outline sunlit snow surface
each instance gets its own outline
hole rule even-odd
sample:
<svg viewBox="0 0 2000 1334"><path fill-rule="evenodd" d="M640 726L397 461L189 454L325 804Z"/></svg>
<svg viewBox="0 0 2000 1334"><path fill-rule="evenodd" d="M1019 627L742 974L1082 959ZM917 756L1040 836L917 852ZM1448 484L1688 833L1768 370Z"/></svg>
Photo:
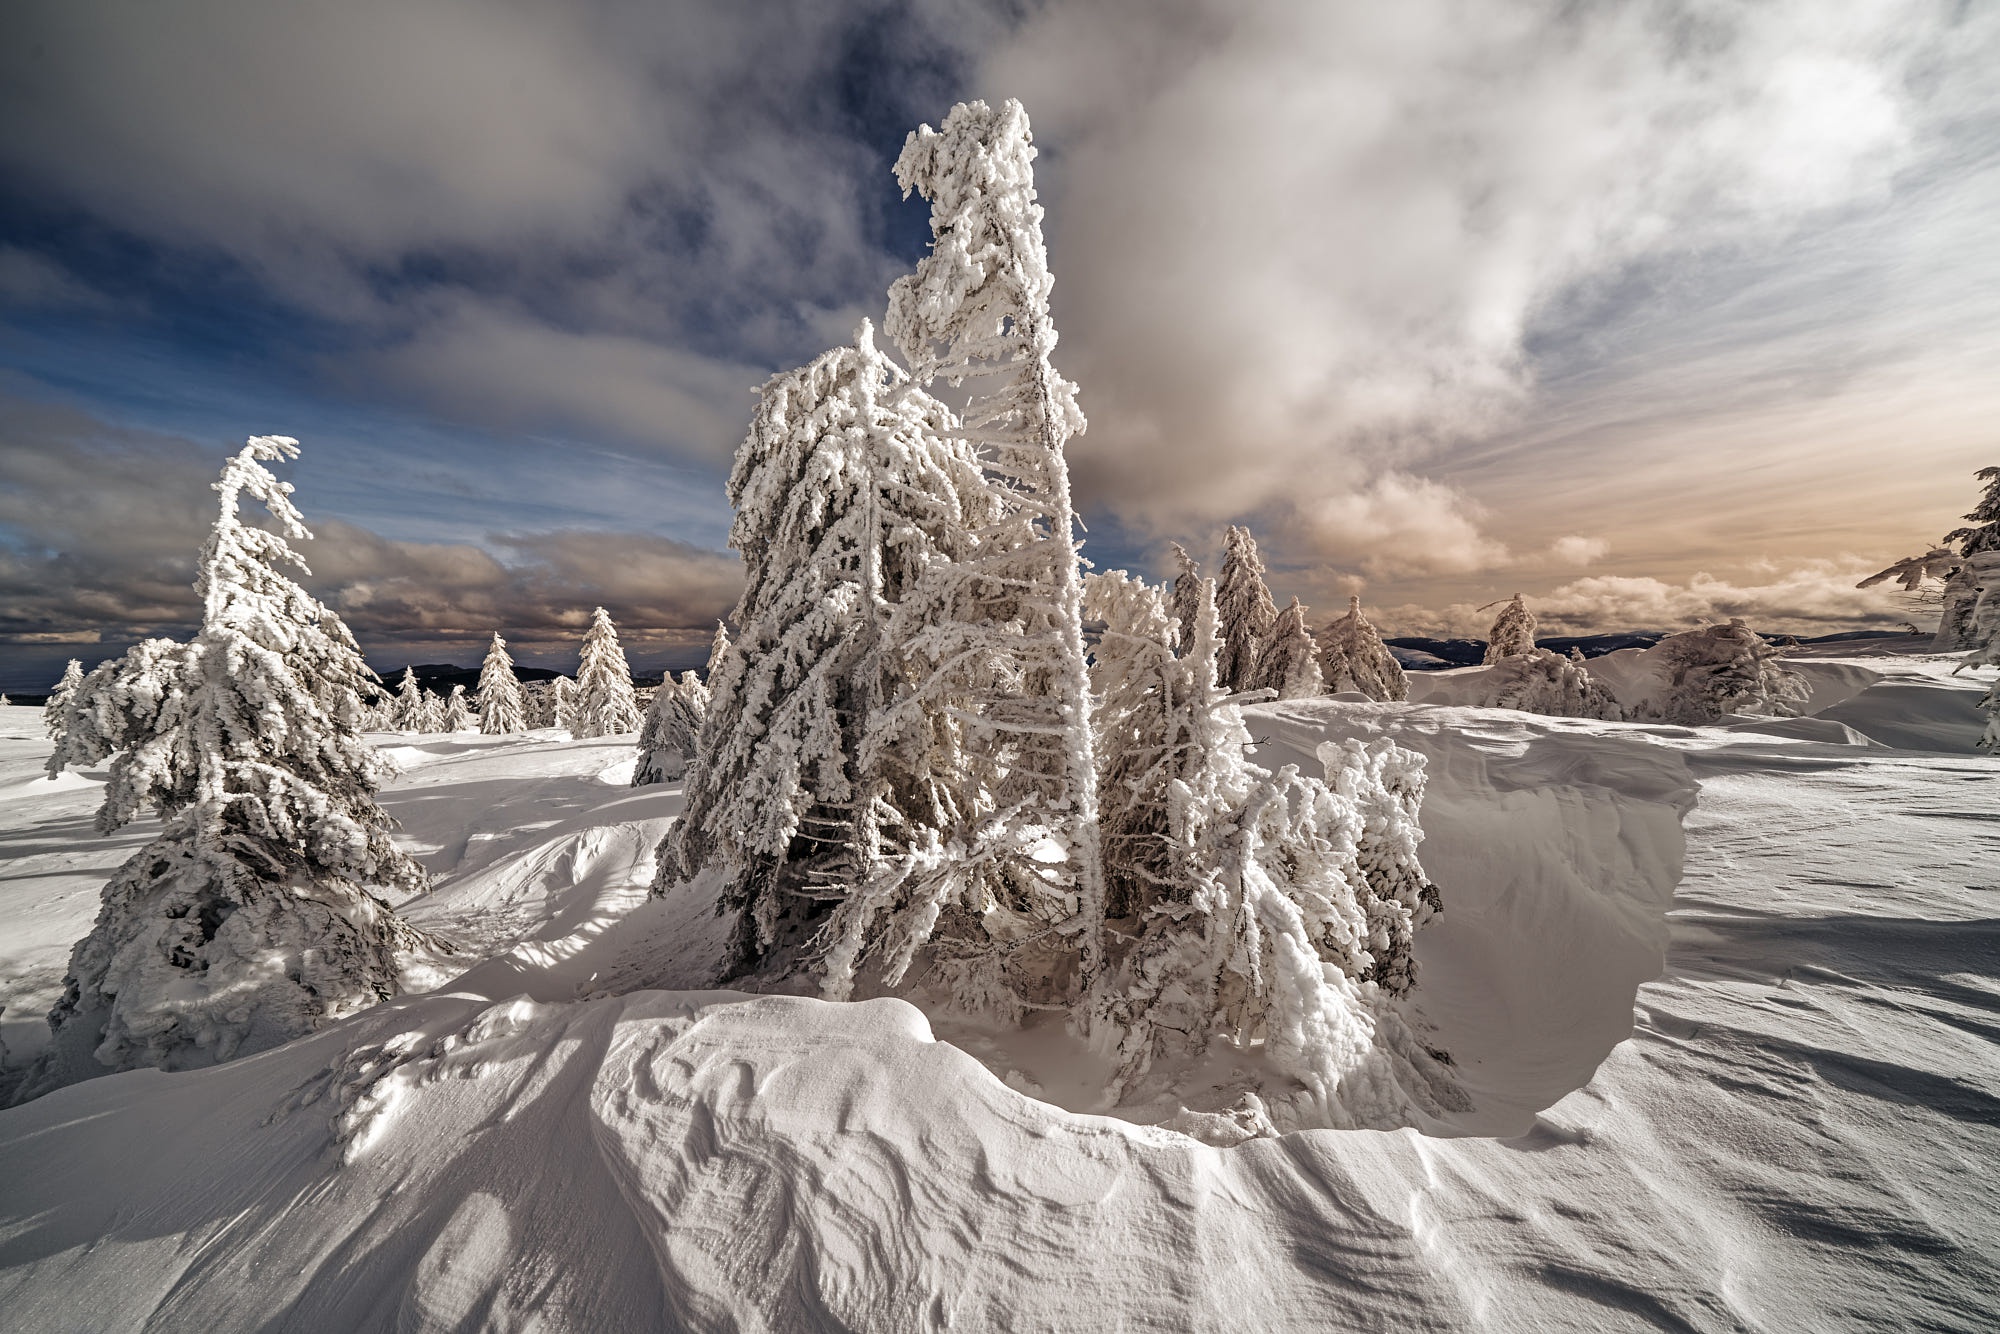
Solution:
<svg viewBox="0 0 2000 1334"><path fill-rule="evenodd" d="M1812 662L1817 717L1691 729L1546 719L1495 711L1314 701L1251 710L1262 763L1303 761L1324 736L1387 733L1433 757L1424 858L1448 911L1419 941L1426 1012L1476 1102L1456 1136L1319 1131L1216 1149L1158 1127L1056 1107L1091 1108L1090 1069L1054 1035L982 1032L891 998L848 1004L700 990L727 929L694 891L649 903L650 846L680 806L678 789L622 787L629 746L556 737L382 739L406 769L386 801L441 882L410 916L471 950L471 971L288 1046L208 1071L107 1076L0 1114L0 1329L36 1330L841 1328L1990 1329L2000 1281L2000 911L2000 761L1972 755L1974 684L1931 661ZM0 709L0 976L12 1062L27 1058L104 879L147 832L92 836L96 782L40 780L39 710ZM1210 1064L1120 1115L1148 1120L1256 1073Z"/></svg>

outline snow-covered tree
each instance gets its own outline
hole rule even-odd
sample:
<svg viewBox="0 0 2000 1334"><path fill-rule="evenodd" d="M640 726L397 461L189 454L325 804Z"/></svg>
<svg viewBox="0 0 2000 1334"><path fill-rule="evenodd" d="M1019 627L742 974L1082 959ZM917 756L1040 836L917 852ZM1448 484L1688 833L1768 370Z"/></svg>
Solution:
<svg viewBox="0 0 2000 1334"><path fill-rule="evenodd" d="M188 665L190 646L165 638L152 638L134 645L124 656L101 663L79 683L65 707L61 733L45 768L53 778L66 768L97 764L124 750L138 746L158 731L161 716L178 716L191 680Z"/></svg>
<svg viewBox="0 0 2000 1334"><path fill-rule="evenodd" d="M577 738L615 735L636 731L641 720L631 681L630 670L612 622L605 608L597 607L585 637L576 684L577 697L574 722L570 729Z"/></svg>
<svg viewBox="0 0 2000 1334"><path fill-rule="evenodd" d="M1182 545L1177 542L1172 544L1176 560L1176 573L1172 587L1171 610L1177 624L1174 650L1177 655L1185 655L1190 651L1194 634L1194 621L1197 614L1201 595L1202 576L1198 565Z"/></svg>
<svg viewBox="0 0 2000 1334"><path fill-rule="evenodd" d="M872 325L863 321L853 344L768 381L727 487L737 513L729 541L743 556L746 586L733 614L739 632L733 643L719 625L710 665L710 697L688 783L688 808L660 858L661 886L717 863L725 869L721 903L740 914L734 968L755 964L787 935L796 941L846 906L830 937L865 947L878 903L864 894L914 824L936 829L941 819L921 773L904 760L913 748L923 755L947 719L918 711L892 714L908 678L886 627L897 605L929 570L974 550L962 496L981 497L988 486L949 411L877 350ZM851 956L836 948L830 953L837 987ZM923 726L921 740L897 730Z"/></svg>
<svg viewBox="0 0 2000 1334"><path fill-rule="evenodd" d="M1065 443L1086 425L1071 385L1051 363L1058 337L1048 309L1051 287L1032 170L1035 153L1026 112L1011 99L995 109L980 101L956 105L939 131L925 125L910 136L895 166L899 183L931 201L933 250L891 288L887 327L921 386L938 377L969 387L961 432L977 451L987 475L977 549L934 570L898 608L892 638L906 650L914 687L889 725L907 740L932 728L924 719L949 716L958 734L942 741L952 760L941 769L916 756L957 852L940 860L927 842L900 854L896 894L909 906L916 944L940 934L933 961L962 998L983 997L1004 1008L1023 990L1087 989L1101 962L1104 889L1079 566ZM1019 942L1052 935L1078 938L1075 980L1044 975Z"/></svg>
<svg viewBox="0 0 2000 1334"><path fill-rule="evenodd" d="M1325 778L1307 777L1290 765L1272 774L1247 760L1248 730L1217 676L1219 641L1212 584L1207 585L1173 706L1127 709L1120 716L1134 722L1136 773L1163 768L1169 776L1163 838L1148 841L1150 873L1129 885L1111 982L1092 997L1089 1038L1118 1062L1113 1101L1130 1091L1158 1054L1198 1054L1217 1036L1242 1043L1261 1039L1264 1057L1298 1081L1301 1093L1252 1116L1244 1134L1299 1127L1389 1123L1464 1101L1447 1074L1416 1038L1392 1003L1415 982L1409 941L1440 904L1416 860L1424 760L1388 742L1329 744L1320 749ZM1118 623L1151 627L1130 659L1142 676L1165 676L1163 612L1124 593L1132 609ZM1123 670L1106 688L1121 690L1132 679Z"/></svg>
<svg viewBox="0 0 2000 1334"><path fill-rule="evenodd" d="M455 733L474 730L474 718L466 699L465 688L462 684L453 684L449 697L441 705L440 732Z"/></svg>
<svg viewBox="0 0 2000 1334"><path fill-rule="evenodd" d="M690 671L679 682L668 673L652 697L639 734L632 786L642 786L680 780L697 748L707 698Z"/></svg>
<svg viewBox="0 0 2000 1334"><path fill-rule="evenodd" d="M1482 661L1487 664L1493 664L1513 655L1529 653L1535 648L1536 619L1518 592L1502 608L1489 631L1486 648Z"/></svg>
<svg viewBox="0 0 2000 1334"><path fill-rule="evenodd" d="M541 696L542 709L536 726L574 732L577 725L577 685L572 678L559 675L548 682Z"/></svg>
<svg viewBox="0 0 2000 1334"><path fill-rule="evenodd" d="M53 1044L27 1085L32 1092L110 1069L203 1065L277 1044L394 994L398 985L397 951L423 942L375 891L421 889L426 873L389 840L390 821L373 799L388 767L356 733L369 674L345 625L280 571L299 561L287 541L309 537L288 492L262 464L297 456L296 441L258 436L227 464L218 485L221 515L200 559L201 633L187 646L151 641L81 686L71 715L96 721L75 731L80 747L116 746L97 828L109 834L147 806L160 813L164 829L107 884L95 927L73 952L64 996L52 1014ZM266 506L277 531L245 525L237 512L244 493Z"/></svg>
<svg viewBox="0 0 2000 1334"><path fill-rule="evenodd" d="M43 715L45 732L49 738L59 742L65 728L65 711L77 688L84 679L80 661L76 659L70 659L61 678L45 702Z"/></svg>
<svg viewBox="0 0 2000 1334"><path fill-rule="evenodd" d="M1324 626L1318 637L1323 684L1329 693L1359 692L1378 702L1404 701L1409 694L1406 674L1375 628L1362 614L1359 596L1351 596L1348 613Z"/></svg>
<svg viewBox="0 0 2000 1334"><path fill-rule="evenodd" d="M1225 552L1217 587L1216 598L1222 645L1218 671L1225 688L1240 693L1260 688L1265 683L1259 667L1259 655L1271 638L1278 611L1265 579L1265 568L1255 540L1247 527L1230 526L1225 537Z"/></svg>
<svg viewBox="0 0 2000 1334"><path fill-rule="evenodd" d="M1305 609L1295 596L1286 609L1278 614L1269 638L1259 651L1257 666L1259 688L1274 690L1280 699L1314 698L1325 693L1318 648L1307 625Z"/></svg>
<svg viewBox="0 0 2000 1334"><path fill-rule="evenodd" d="M409 732L420 732L428 730L425 726L425 715L427 694L419 684L415 676L413 667L406 667L398 686L393 713L393 730Z"/></svg>
<svg viewBox="0 0 2000 1334"><path fill-rule="evenodd" d="M441 696L429 690L420 690L415 731L425 734L437 734L446 731L444 702Z"/></svg>
<svg viewBox="0 0 2000 1334"><path fill-rule="evenodd" d="M496 631L483 664L478 684L479 714L479 729L483 734L496 735L509 734L526 730L526 717L520 684L514 673L512 660L506 651L504 640Z"/></svg>
<svg viewBox="0 0 2000 1334"><path fill-rule="evenodd" d="M1692 725L1711 723L1727 713L1795 716L1811 692L1803 676L1782 668L1779 652L1736 617L1728 623L1670 635L1646 652L1646 660L1659 666L1663 683L1661 694L1644 712L1667 722Z"/></svg>
<svg viewBox="0 0 2000 1334"><path fill-rule="evenodd" d="M1503 708L1551 716L1620 720L1626 715L1614 696L1591 675L1574 648L1568 657L1537 647L1527 652L1509 655L1494 663L1485 677L1486 693L1478 702L1486 707Z"/></svg>
<svg viewBox="0 0 2000 1334"><path fill-rule="evenodd" d="M1938 590L1939 626L1933 645L1938 651L1977 649L1971 622L1979 596L1978 582L1970 566L1973 557L2000 549L2000 466L1980 469L1975 476L1987 485L1979 503L1964 516L1969 523L1946 534L1939 546L1920 556L1906 558L1861 581L1856 587L1865 588L1893 579L1907 592L1923 598L1929 580L1942 580L1942 587Z"/></svg>

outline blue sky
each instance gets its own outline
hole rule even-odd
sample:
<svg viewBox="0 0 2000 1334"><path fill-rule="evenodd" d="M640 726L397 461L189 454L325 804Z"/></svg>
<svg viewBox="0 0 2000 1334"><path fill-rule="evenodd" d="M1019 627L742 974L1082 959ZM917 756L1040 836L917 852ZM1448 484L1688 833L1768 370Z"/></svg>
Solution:
<svg viewBox="0 0 2000 1334"><path fill-rule="evenodd" d="M167 10L79 2L8 6L0 45L0 689L31 690L72 651L89 662L146 633L181 633L214 469L250 433L299 436L298 503L318 528L314 587L350 620L375 663L471 659L497 628L533 663L565 667L592 605L612 608L641 667L691 663L734 594L721 483L761 379L846 338L928 240L924 206L900 199L888 167L906 131L966 96L1021 96L1036 122L1065 369L1093 423L1071 451L1096 563L1158 573L1170 538L1210 552L1229 521L1256 528L1280 591L1331 611L1358 590L1391 630L1470 630L1474 605L1519 589L1560 629L1666 628L1728 614L1807 633L1896 622L1904 609L1854 578L1935 538L1973 498L1972 470L2000 460L1993 356L2000 317L1999 23L1990 7L1914 3L1403 4L581 4L559 7L439 0L276 7L198 0Z"/></svg>

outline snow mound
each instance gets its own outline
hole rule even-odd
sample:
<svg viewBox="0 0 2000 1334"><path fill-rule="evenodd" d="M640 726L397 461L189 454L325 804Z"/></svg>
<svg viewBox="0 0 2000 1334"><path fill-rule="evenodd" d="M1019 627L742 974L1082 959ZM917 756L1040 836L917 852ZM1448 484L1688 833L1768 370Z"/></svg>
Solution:
<svg viewBox="0 0 2000 1334"><path fill-rule="evenodd" d="M1987 718L1978 707L1984 687L1970 682L1958 687L1943 682L1912 679L1894 679L1877 682L1845 700L1817 713L1816 718L1844 724L1879 744L1900 749L1957 755L1976 755Z"/></svg>

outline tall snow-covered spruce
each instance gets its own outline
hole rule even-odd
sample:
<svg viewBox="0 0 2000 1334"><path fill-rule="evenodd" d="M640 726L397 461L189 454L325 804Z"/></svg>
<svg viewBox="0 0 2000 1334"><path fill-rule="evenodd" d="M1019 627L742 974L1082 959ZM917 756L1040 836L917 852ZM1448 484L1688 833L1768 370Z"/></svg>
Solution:
<svg viewBox="0 0 2000 1334"><path fill-rule="evenodd" d="M854 342L767 382L727 487L737 513L729 542L743 555L746 587L733 614L737 636L718 628L684 816L661 847L659 889L718 866L723 874L721 903L739 916L731 968L749 968L827 925L830 988L838 992L875 927L887 859L949 818L936 788L937 742L954 724L936 709L895 712L906 676L887 627L894 610L929 571L974 549L966 504L980 502L987 486L949 411L877 350L872 326L864 320Z"/></svg>
<svg viewBox="0 0 2000 1334"><path fill-rule="evenodd" d="M584 640L576 684L577 695L572 733L579 738L622 734L636 731L641 721L628 664L609 614L603 607L597 607Z"/></svg>
<svg viewBox="0 0 2000 1334"><path fill-rule="evenodd" d="M1323 628L1319 635L1321 672L1328 693L1359 692L1378 702L1396 702L1408 699L1408 682L1405 672L1374 627L1361 612L1360 598L1352 595L1348 612Z"/></svg>
<svg viewBox="0 0 2000 1334"><path fill-rule="evenodd" d="M227 464L218 485L221 515L200 559L201 632L188 646L150 640L80 690L76 709L97 721L73 730L70 760L111 758L110 779L96 823L107 834L150 806L163 817L163 831L123 866L104 890L96 925L73 952L64 997L51 1015L53 1043L23 1088L30 1093L114 1069L205 1065L275 1045L392 995L399 989L397 951L424 943L374 891L421 889L426 873L389 841L390 821L373 799L388 770L356 732L369 674L345 625L280 572L284 564L302 565L287 541L310 537L283 484L262 465L298 455L295 440L258 436ZM245 525L237 510L245 494L265 505L277 531Z"/></svg>
<svg viewBox="0 0 2000 1334"><path fill-rule="evenodd" d="M1105 882L1100 843L1089 676L1083 634L1082 587L1065 444L1086 425L1072 385L1052 365L1057 336L1048 306L1052 288L1033 176L1034 149L1026 111L1011 99L996 108L979 101L955 105L938 131L923 125L909 137L895 166L898 182L931 202L932 252L892 287L886 326L918 381L969 385L961 434L978 452L994 513L978 528L978 548L936 570L898 609L894 637L910 651L914 686L903 717L948 710L965 750L983 755L983 763L961 766L936 799L950 814L952 855L913 851L901 864L907 920L922 938L946 937L934 954L962 996L985 995L1000 1009L1037 996L1088 990L1101 966ZM1073 977L1055 976L1056 959L1029 945L1055 938L1075 942L1079 964Z"/></svg>
<svg viewBox="0 0 2000 1334"><path fill-rule="evenodd" d="M1535 647L1536 619L1518 592L1503 607L1490 628L1482 661L1486 664L1497 663L1508 657L1531 652Z"/></svg>
<svg viewBox="0 0 2000 1334"><path fill-rule="evenodd" d="M502 735L525 731L526 721L522 692L503 638L495 631L478 681L479 732L489 735Z"/></svg>
<svg viewBox="0 0 2000 1334"><path fill-rule="evenodd" d="M1324 693L1324 680L1319 661L1318 647L1308 628L1305 609L1295 596L1286 609L1278 614L1269 639L1261 648L1258 661L1258 678L1261 688L1273 690L1281 700L1318 697Z"/></svg>
<svg viewBox="0 0 2000 1334"><path fill-rule="evenodd" d="M1230 526L1225 537L1225 552L1215 595L1221 638L1219 678L1226 689L1239 693L1255 690L1264 684L1258 658L1271 637L1279 613L1265 579L1265 568L1255 540L1247 527Z"/></svg>

